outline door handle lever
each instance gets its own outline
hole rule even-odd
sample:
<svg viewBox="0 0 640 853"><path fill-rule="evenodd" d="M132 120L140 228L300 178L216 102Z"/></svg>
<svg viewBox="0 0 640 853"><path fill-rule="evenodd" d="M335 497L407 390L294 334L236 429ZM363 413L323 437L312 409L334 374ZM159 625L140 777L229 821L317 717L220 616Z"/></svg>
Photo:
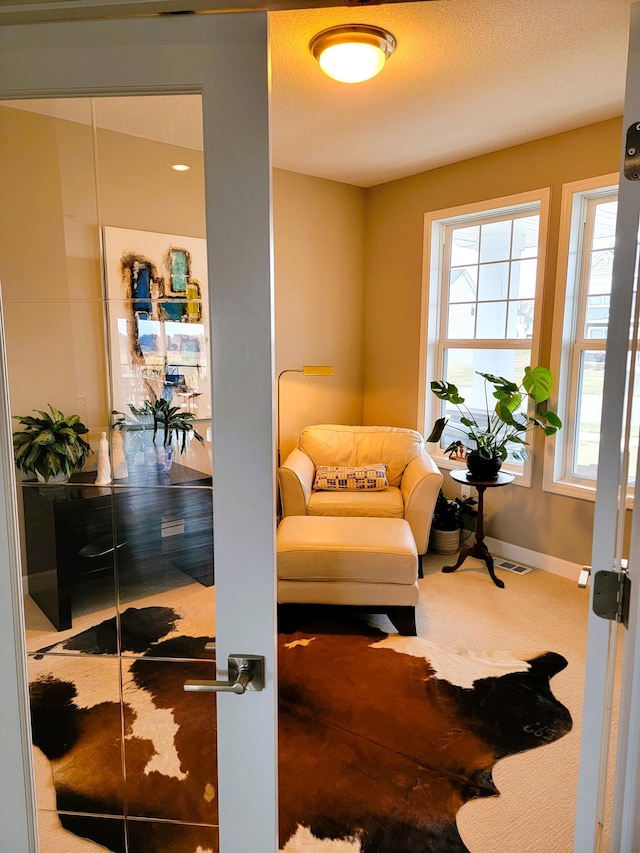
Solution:
<svg viewBox="0 0 640 853"><path fill-rule="evenodd" d="M228 662L229 681L201 680L186 680L183 689L187 692L222 692L240 694L250 691L261 691L264 687L264 657L252 655L229 655Z"/></svg>

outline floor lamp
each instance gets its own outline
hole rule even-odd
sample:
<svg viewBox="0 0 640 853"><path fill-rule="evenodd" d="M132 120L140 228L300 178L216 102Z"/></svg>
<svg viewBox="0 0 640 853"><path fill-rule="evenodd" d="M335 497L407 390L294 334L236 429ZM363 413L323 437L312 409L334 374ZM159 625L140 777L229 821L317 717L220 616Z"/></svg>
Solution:
<svg viewBox="0 0 640 853"><path fill-rule="evenodd" d="M300 373L306 376L326 376L333 375L333 366L327 365L306 365L300 368L286 369L278 373L277 382L277 429L276 433L277 443L277 467L280 467L281 461L280 434L280 382L283 375L291 372Z"/></svg>

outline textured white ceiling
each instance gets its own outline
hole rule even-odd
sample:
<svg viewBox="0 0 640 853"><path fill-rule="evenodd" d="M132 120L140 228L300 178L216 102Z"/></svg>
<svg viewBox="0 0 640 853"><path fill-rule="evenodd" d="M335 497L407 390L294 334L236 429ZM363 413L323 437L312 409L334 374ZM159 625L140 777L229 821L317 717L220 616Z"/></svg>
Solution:
<svg viewBox="0 0 640 853"><path fill-rule="evenodd" d="M431 0L366 7L339 7L270 13L272 56L272 146L275 167L367 187L622 114L630 6L632 0ZM307 47L312 36L325 27L350 22L364 22L388 28L399 43L380 76L355 85L337 83L324 75ZM96 121L102 126L197 149L201 146L199 98L192 96L175 98L96 99ZM68 101L64 104L24 106L83 121L91 115L89 102Z"/></svg>
<svg viewBox="0 0 640 853"><path fill-rule="evenodd" d="M273 157L278 167L364 186L370 186L477 155L622 114L630 0L436 0L360 8L343 8L277 12L270 14L273 58ZM307 48L310 38L323 27L350 22L366 22L387 28L397 38L398 46L381 75L357 86L337 83L324 76Z"/></svg>

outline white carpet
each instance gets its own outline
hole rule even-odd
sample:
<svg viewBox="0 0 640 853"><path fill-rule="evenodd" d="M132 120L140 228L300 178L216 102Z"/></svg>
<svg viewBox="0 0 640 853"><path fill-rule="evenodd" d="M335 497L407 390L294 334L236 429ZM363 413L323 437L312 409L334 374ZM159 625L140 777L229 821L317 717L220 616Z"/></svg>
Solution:
<svg viewBox="0 0 640 853"><path fill-rule="evenodd" d="M571 712L575 726L569 734L544 748L509 757L498 762L493 775L501 797L467 803L458 814L458 826L464 841L473 853L572 853L582 717L588 607L588 590L578 588L577 583L540 570L523 575L497 571L507 586L499 590L490 580L483 563L469 558L455 574L442 574L440 568L451 559L429 554L424 564L425 578L420 581L421 599L417 633L447 648L496 649L548 649L561 654L568 660L568 667L550 680L553 693Z"/></svg>

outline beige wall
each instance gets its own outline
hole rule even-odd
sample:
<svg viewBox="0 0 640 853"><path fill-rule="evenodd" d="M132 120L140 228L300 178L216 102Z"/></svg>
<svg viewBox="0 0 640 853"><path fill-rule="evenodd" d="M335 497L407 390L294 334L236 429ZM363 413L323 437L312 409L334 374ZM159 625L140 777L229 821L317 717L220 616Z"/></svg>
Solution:
<svg viewBox="0 0 640 853"><path fill-rule="evenodd" d="M432 211L546 187L552 188L544 298L540 364L549 364L556 272L558 231L562 184L619 170L622 123L618 118L379 186L367 191L365 330L364 343L365 384L364 422L416 427L418 420L418 385L424 213ZM534 461L532 488L510 487L488 494L486 534L516 545L573 562L589 563L594 504L590 502L542 492L542 452L538 452ZM456 493L453 482L446 476L445 487L450 494ZM428 368L428 381L439 378Z"/></svg>
<svg viewBox="0 0 640 853"><path fill-rule="evenodd" d="M6 322L12 413L26 414L51 402L67 413L78 412L92 430L94 442L108 423L107 377L98 224L192 236L205 236L202 158L194 152L114 132L100 131L97 136L97 185L94 173L93 133L89 126L0 106L0 187L11 203L3 205L0 226L0 273ZM332 377L309 377L287 374L282 381L282 445L284 452L293 446L302 426L312 421L362 422L362 325L364 282L364 189L278 170L273 171L276 332L275 359L277 371L306 364L332 364L335 372ZM167 165L186 160L193 166L189 173L175 173Z"/></svg>
<svg viewBox="0 0 640 853"><path fill-rule="evenodd" d="M274 170L275 371L311 364L332 364L335 372L330 378L285 374L281 383L282 452L285 456L305 424L315 422L375 423L415 427L417 423L423 224L424 212L551 186L551 209L545 285L541 364L549 361L561 184L618 170L621 120L612 120L366 190L280 170ZM90 128L12 109L0 108L0 186L13 203L4 206L0 228L0 274L4 296L11 377L12 412L23 413L52 401L65 410L80 412L95 431L107 423L106 366ZM167 163L183 158L184 150L110 132L100 132L98 156L102 224L197 236L203 235L202 175L191 151L194 168L186 177L167 170ZM574 562L589 562L594 504L541 491L541 461L535 460L532 488L512 487L492 494L487 502L487 533L500 539Z"/></svg>
<svg viewBox="0 0 640 853"><path fill-rule="evenodd" d="M12 204L3 206L3 215L10 211L0 230L0 272L5 317L11 412L23 415L52 403L66 413L78 413L89 428L92 446L110 422L107 386L107 356L102 282L100 272L100 223L147 230L199 236L203 231L202 170L189 173L180 191L170 185L175 173L166 167L181 150L114 133L98 132L95 158L91 127L8 108L0 108L2 150L0 154L0 181Z"/></svg>
<svg viewBox="0 0 640 853"><path fill-rule="evenodd" d="M12 369L19 373L20 381L11 391L12 412L28 415L33 407L42 408L49 402L57 402L50 396L53 377L59 377L58 406L76 408L79 394L73 344L74 317L69 300L69 278L67 273L61 191L59 179L58 143L55 125L49 119L0 109L0 183L4 199L0 222L0 279L3 288L5 323L12 331L6 342L7 356ZM30 163L29 169L16 168L17 162ZM54 332L57 345L51 346Z"/></svg>
<svg viewBox="0 0 640 853"><path fill-rule="evenodd" d="M309 423L362 423L363 366L362 361L364 290L365 191L359 188L275 169L273 199L274 209L275 307L276 372L305 365L328 364L333 366L335 375L325 377L303 376L293 373L284 374L280 383L281 443L282 459L292 449L302 428Z"/></svg>

